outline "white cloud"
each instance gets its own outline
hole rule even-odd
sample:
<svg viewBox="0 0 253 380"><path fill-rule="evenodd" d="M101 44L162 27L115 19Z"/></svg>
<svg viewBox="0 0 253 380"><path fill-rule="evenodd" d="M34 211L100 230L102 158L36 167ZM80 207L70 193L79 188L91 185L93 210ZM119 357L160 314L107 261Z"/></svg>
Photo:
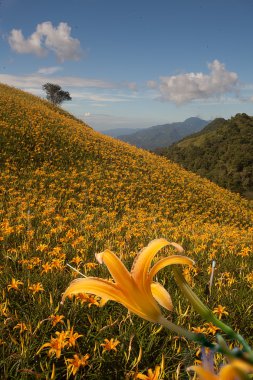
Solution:
<svg viewBox="0 0 253 380"><path fill-rule="evenodd" d="M74 98L78 99L91 101L94 102L115 102L113 103L128 101L132 99L132 98L126 95L120 94L122 95L111 93L106 93L100 94L88 92L78 91L80 92L72 91L71 94Z"/></svg>
<svg viewBox="0 0 253 380"><path fill-rule="evenodd" d="M61 76L55 77L46 74L48 74L56 69L56 67L41 68L37 73L23 76L4 74L0 74L0 82L19 88L37 95L43 96L42 85L48 82L52 83L56 83L64 89L70 91L71 97L77 101L75 102L86 101L93 102L93 105L101 106L107 103L129 102L137 99L137 95L129 90L128 83L125 83L125 92L122 83L117 83L109 82L97 79L91 79L80 77ZM74 104L72 101L71 106Z"/></svg>
<svg viewBox="0 0 253 380"><path fill-rule="evenodd" d="M50 67L40 68L37 72L39 73L37 74L47 75L51 75L57 72L62 70L62 67L58 66L52 66L54 67Z"/></svg>
<svg viewBox="0 0 253 380"><path fill-rule="evenodd" d="M25 39L21 30L13 29L9 36L8 41L12 49L18 53L22 54L29 53L33 53L39 56L45 56L50 51L54 52L60 62L67 60L78 60L81 55L80 41L70 36L71 32L71 27L67 23L61 22L58 26L54 27L50 21L48 21L37 25L36 30L31 36Z"/></svg>
<svg viewBox="0 0 253 380"><path fill-rule="evenodd" d="M160 95L158 99L162 101L168 101L173 102L179 105L185 103L195 100L211 98L217 96L230 92L237 92L238 88L238 75L234 72L230 72L226 70L225 65L217 60L215 60L211 63L207 65L211 74L205 74L201 72L197 73L187 73L173 76L163 77L160 78L159 89ZM154 81L149 81L148 85L151 89L156 87Z"/></svg>
<svg viewBox="0 0 253 380"><path fill-rule="evenodd" d="M18 53L22 54L25 53L33 53L39 56L43 56L46 55L46 51L42 46L41 36L37 33L37 31L32 34L27 40L25 40L21 30L13 29L11 32L9 38L8 36L8 41L12 49Z"/></svg>
<svg viewBox="0 0 253 380"><path fill-rule="evenodd" d="M81 77L61 76L53 78L49 76L43 75L36 73L38 74L22 75L18 75L0 74L0 82L8 84L15 87L21 88L25 90L28 88L40 88L45 82L56 83L61 86L81 88L90 87L88 88L95 87L93 88L109 89L118 88L118 85L113 83L97 79L89 79Z"/></svg>

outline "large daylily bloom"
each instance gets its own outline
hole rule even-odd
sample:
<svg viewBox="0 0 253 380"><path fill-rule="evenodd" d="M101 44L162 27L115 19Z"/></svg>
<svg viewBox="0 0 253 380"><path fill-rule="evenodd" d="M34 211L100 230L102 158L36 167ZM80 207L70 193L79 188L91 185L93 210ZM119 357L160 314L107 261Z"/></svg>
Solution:
<svg viewBox="0 0 253 380"><path fill-rule="evenodd" d="M192 370L196 372L198 375L200 380L246 380L246 379L250 380L250 377L247 376L248 373L253 373L253 366L247 363L242 361L242 360L237 359L226 365L221 368L218 374L215 374L213 369L208 369L201 366L192 366L188 368L188 370Z"/></svg>
<svg viewBox="0 0 253 380"><path fill-rule="evenodd" d="M103 252L96 255L98 262L106 265L113 278L114 282L95 277L80 278L73 280L63 295L63 301L67 296L82 293L90 293L101 297L103 301L113 300L122 304L130 311L147 320L164 324L169 321L163 317L159 304L168 310L172 310L172 303L170 295L164 287L159 283L153 281L154 277L158 271L171 264L184 264L191 265L194 263L191 259L181 255L172 255L160 260L150 269L151 261L159 250L166 246L171 245L175 247L179 253L183 253L183 248L179 244L169 242L164 238L154 240L138 254L133 264L130 273L126 268L120 259L114 253L107 249ZM175 332L180 334L180 330Z"/></svg>

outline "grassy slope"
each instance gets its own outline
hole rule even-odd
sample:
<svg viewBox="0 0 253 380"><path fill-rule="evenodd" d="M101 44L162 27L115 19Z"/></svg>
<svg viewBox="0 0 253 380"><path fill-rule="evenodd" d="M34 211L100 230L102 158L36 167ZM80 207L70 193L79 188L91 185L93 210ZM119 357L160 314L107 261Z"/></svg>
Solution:
<svg viewBox="0 0 253 380"><path fill-rule="evenodd" d="M251 316L248 301L251 296L248 277L252 270L252 260L245 253L252 243L252 212L248 202L208 181L186 171L162 158L95 132L91 128L67 113L33 96L0 84L0 122L2 199L0 204L2 234L0 239L3 245L1 253L2 271L1 286L4 291L0 303L7 303L8 312L2 313L1 333L5 340L13 339L9 349L3 349L3 361L8 378L15 378L19 369L30 368L39 372L39 361L46 367L47 356L42 354L34 365L33 358L39 347L48 340L55 330L48 321L43 332L35 327L59 307L60 296L73 276L65 265L78 256L81 260L78 268L88 274L108 277L107 270L98 268L89 271L85 265L89 261L94 262L94 253L106 248L114 249L125 261L154 238L162 237L182 243L188 254L198 259L198 270L191 280L200 284L196 289L201 292L208 280L208 269L211 259L216 258L218 265L217 282L220 277L220 284L215 291L210 307L222 303L228 307L230 322L236 328L242 328L244 334L252 336L249 323ZM125 375L131 366L124 355L127 351L132 328L131 323L124 325L123 331L115 327L101 334L100 329L118 317L120 306L106 307L102 310L84 309L68 302L60 312L76 326L78 332L86 336L79 345L83 354L87 351L92 355L91 364L86 374L90 378L100 378L119 363L118 372ZM139 345L145 346L141 366L142 370L158 361L161 356L161 346L167 358L167 367L170 372L176 368L175 359L171 360L170 342L164 338L164 333L156 335L149 345L142 340L148 335L140 333L141 329L152 329L149 324L142 323L136 318L135 340L131 360L138 356ZM107 363L101 362L98 342L111 335L121 336L121 347L115 359L112 354ZM27 349L24 355L21 351L20 335L13 328L20 320L29 324L31 334L27 334ZM24 283L22 293L6 290L13 276ZM225 271L235 278L236 292L231 293L231 285L226 287L223 280ZM58 376L64 374L64 361L52 358L46 371L50 372L52 363L56 363ZM29 293L29 284L41 282L45 290L42 294ZM42 270L45 263L52 265L52 271L46 273ZM167 285L167 277L161 276L161 281ZM184 321L187 325L197 323L196 316L194 322ZM94 322L92 326L87 319L88 314ZM55 265L54 259L59 259L60 265ZM66 350L65 357L70 357L70 352ZM235 317L241 311L240 321ZM35 340L33 333L37 331Z"/></svg>

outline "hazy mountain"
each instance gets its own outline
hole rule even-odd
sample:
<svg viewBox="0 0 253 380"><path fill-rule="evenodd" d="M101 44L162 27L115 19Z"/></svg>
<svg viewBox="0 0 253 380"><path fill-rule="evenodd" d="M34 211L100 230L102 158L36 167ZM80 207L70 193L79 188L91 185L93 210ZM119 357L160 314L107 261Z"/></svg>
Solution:
<svg viewBox="0 0 253 380"><path fill-rule="evenodd" d="M118 136L118 138L133 145L149 150L153 150L159 147L165 147L170 145L188 135L199 131L210 122L196 117L187 118L184 122L177 122L169 124L159 125L148 128L142 129L130 135L126 135Z"/></svg>
<svg viewBox="0 0 253 380"><path fill-rule="evenodd" d="M117 137L123 135L127 135L132 134L140 130L142 128L115 128L117 129L113 129L98 131L101 133L105 135L107 135L113 137Z"/></svg>
<svg viewBox="0 0 253 380"><path fill-rule="evenodd" d="M204 176L223 187L240 193L249 198L253 198L253 118L245 114L238 114L229 120L221 119L216 119L208 125L200 132L187 137L175 144L166 148L157 150L162 155L180 164L187 169Z"/></svg>

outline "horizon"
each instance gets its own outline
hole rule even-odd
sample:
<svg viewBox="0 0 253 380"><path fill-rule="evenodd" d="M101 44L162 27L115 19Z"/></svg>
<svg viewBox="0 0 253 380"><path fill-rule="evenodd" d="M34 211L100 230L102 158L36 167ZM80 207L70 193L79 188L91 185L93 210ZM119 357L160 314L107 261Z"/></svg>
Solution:
<svg viewBox="0 0 253 380"><path fill-rule="evenodd" d="M56 83L71 94L72 101L63 103L62 107L87 123L94 129L99 131L122 128L143 128L183 121L191 117L198 117L204 120L212 120L218 117L229 118L238 113L245 113L251 115L253 103L253 86L252 73L253 53L251 47L251 38L253 30L251 19L253 4L250 0L222 2L215 0L211 3L195 0L190 3L186 0L170 3L165 0L119 2L115 0L108 0L106 4L99 0L75 1L71 3L57 0L53 2L46 0L39 4L29 0L2 0L0 6L0 82L25 90L41 97L46 97L41 87L45 82Z"/></svg>

